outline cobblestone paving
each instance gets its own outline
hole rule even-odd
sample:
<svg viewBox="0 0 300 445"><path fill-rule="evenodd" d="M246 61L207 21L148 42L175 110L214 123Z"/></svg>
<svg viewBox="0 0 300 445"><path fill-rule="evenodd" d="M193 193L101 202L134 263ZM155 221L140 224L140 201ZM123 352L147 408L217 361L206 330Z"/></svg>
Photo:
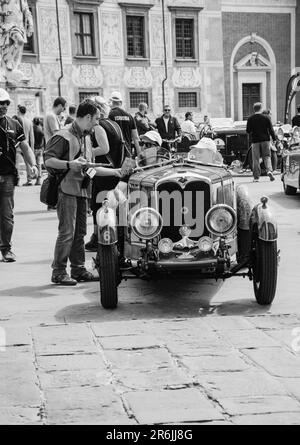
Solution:
<svg viewBox="0 0 300 445"><path fill-rule="evenodd" d="M8 345L0 363L0 392L1 396L0 423L27 424L103 424L127 425L150 424L267 424L300 424L300 355L293 347L293 328L300 324L300 318L294 315L266 315L248 317L230 316L192 319L120 321L116 322L45 325L15 330L8 330Z"/></svg>

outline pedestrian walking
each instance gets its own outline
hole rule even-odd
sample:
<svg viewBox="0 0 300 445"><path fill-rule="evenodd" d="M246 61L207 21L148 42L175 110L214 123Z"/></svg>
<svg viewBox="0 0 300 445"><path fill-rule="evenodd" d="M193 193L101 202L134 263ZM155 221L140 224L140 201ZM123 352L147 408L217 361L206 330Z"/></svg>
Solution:
<svg viewBox="0 0 300 445"><path fill-rule="evenodd" d="M37 169L33 152L28 144L22 127L19 122L7 116L8 107L11 101L9 95L5 90L0 88L0 248L4 262L12 262L16 261L16 255L11 251L12 246L11 242L14 225L14 190L18 180L18 172L16 166L16 151L19 146L29 167L31 175L37 175Z"/></svg>
<svg viewBox="0 0 300 445"><path fill-rule="evenodd" d="M292 122L292 127L297 126L299 126L300 128L300 104L298 105L297 106L297 114L293 117Z"/></svg>
<svg viewBox="0 0 300 445"><path fill-rule="evenodd" d="M275 180L272 167L270 153L270 138L276 141L276 136L270 120L268 117L262 114L262 104L259 102L253 105L254 114L248 118L247 123L246 132L251 136L252 150L252 158L253 166L252 170L253 172L254 182L258 182L261 174L260 162L260 158L263 159L267 174L272 182Z"/></svg>
<svg viewBox="0 0 300 445"><path fill-rule="evenodd" d="M130 158L132 155L131 145L133 141L135 151L135 155L140 155L139 137L134 119L122 106L123 101L121 93L115 90L111 95L110 100L111 106L111 110L108 117L112 120L116 122L120 127L124 138L126 151L125 156Z"/></svg>
<svg viewBox="0 0 300 445"><path fill-rule="evenodd" d="M35 144L34 145L34 152L38 169L38 176L35 185L41 185L42 171L43 158L43 154L45 146L45 140L44 133L41 120L38 116L33 119L33 127Z"/></svg>
<svg viewBox="0 0 300 445"><path fill-rule="evenodd" d="M54 101L52 111L46 115L44 123L44 128L45 140L46 144L52 136L63 127L63 125L61 117L62 113L65 111L66 107L66 100L62 97L57 97Z"/></svg>
<svg viewBox="0 0 300 445"><path fill-rule="evenodd" d="M44 156L46 168L53 172L63 174L63 178L60 183L57 210L59 222L58 235L55 247L54 258L52 265L53 270L51 280L55 284L70 286L74 286L80 281L92 281L96 279L91 272L87 271L85 267L85 256L84 239L87 228L87 201L90 197L89 176L86 171L88 165L93 159L93 152L89 134L97 124L100 117L100 112L93 101L86 99L78 107L75 121L71 124L54 135L47 143ZM93 175L112 175L108 168L99 167L93 170ZM67 275L67 265L70 260L71 276ZM118 170L114 174L120 175Z"/></svg>
<svg viewBox="0 0 300 445"><path fill-rule="evenodd" d="M34 137L33 124L30 119L26 118L27 108L24 106L19 104L17 108L17 116L19 120L22 124L23 129L26 140L32 150L33 152L34 150L34 144L35 142ZM31 176L31 169L25 159L26 172L27 180L23 185L26 186L32 186L33 184L33 180Z"/></svg>

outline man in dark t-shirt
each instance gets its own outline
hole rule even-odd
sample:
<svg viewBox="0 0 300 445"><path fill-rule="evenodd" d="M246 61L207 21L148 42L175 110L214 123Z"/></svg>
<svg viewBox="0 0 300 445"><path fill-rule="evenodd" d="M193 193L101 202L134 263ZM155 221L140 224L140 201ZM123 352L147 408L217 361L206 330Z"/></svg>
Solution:
<svg viewBox="0 0 300 445"><path fill-rule="evenodd" d="M35 157L30 147L26 141L22 126L15 120L7 117L7 113L10 102L10 98L8 94L5 90L0 88L0 210L0 249L2 256L4 262L13 262L17 260L11 249L11 241L14 223L14 217L13 213L14 207L14 188L18 179L18 173L16 167L16 150L19 145L26 161L31 169L30 173L36 176L38 171L35 162Z"/></svg>
<svg viewBox="0 0 300 445"><path fill-rule="evenodd" d="M261 174L260 163L260 157L263 158L267 173L271 181L275 180L272 170L272 167L270 153L270 138L276 141L276 136L270 120L267 116L262 114L262 104L259 102L253 105L254 114L248 118L246 131L250 135L252 144L253 172L254 182L258 182Z"/></svg>
<svg viewBox="0 0 300 445"><path fill-rule="evenodd" d="M116 91L112 93L110 100L111 104L111 110L108 117L119 125L122 131L127 151L125 154L126 158L131 156L131 142L133 141L135 147L136 155L139 155L141 150L140 150L138 133L137 131L135 122L133 117L122 108L122 95Z"/></svg>

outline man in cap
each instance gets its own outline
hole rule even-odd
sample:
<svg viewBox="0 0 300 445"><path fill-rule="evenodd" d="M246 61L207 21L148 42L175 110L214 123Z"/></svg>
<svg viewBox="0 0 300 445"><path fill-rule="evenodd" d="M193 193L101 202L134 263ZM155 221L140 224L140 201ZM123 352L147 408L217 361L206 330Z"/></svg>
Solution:
<svg viewBox="0 0 300 445"><path fill-rule="evenodd" d="M125 142L126 148L126 157L131 157L131 142L133 141L135 148L136 154L139 155L140 153L139 138L135 122L133 117L122 108L122 102L123 102L121 93L115 90L111 95L110 100L111 106L111 110L108 117L119 125L122 131Z"/></svg>
<svg viewBox="0 0 300 445"><path fill-rule="evenodd" d="M16 151L19 146L31 170L32 175L37 176L38 170L35 164L35 155L26 141L23 129L19 122L6 116L11 101L9 95L5 90L0 88L0 248L4 262L13 262L17 260L11 249L11 240L13 231L14 221L13 208L14 210L14 188L18 179L18 174L16 166Z"/></svg>
<svg viewBox="0 0 300 445"><path fill-rule="evenodd" d="M140 164L144 166L153 164L159 161L159 150L162 145L162 139L158 132L154 130L151 130L140 136L141 141L141 145L143 150L140 156Z"/></svg>

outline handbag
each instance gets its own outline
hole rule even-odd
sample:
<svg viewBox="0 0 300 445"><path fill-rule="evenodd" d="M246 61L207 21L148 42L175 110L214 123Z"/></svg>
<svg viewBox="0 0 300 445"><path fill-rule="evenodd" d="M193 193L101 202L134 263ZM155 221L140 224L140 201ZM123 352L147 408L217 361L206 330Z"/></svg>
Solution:
<svg viewBox="0 0 300 445"><path fill-rule="evenodd" d="M44 204L48 205L49 206L56 206L58 201L58 194L59 186L63 179L66 175L68 171L66 173L62 174L52 174L48 173L48 175L44 180L41 186L40 193L40 201Z"/></svg>

